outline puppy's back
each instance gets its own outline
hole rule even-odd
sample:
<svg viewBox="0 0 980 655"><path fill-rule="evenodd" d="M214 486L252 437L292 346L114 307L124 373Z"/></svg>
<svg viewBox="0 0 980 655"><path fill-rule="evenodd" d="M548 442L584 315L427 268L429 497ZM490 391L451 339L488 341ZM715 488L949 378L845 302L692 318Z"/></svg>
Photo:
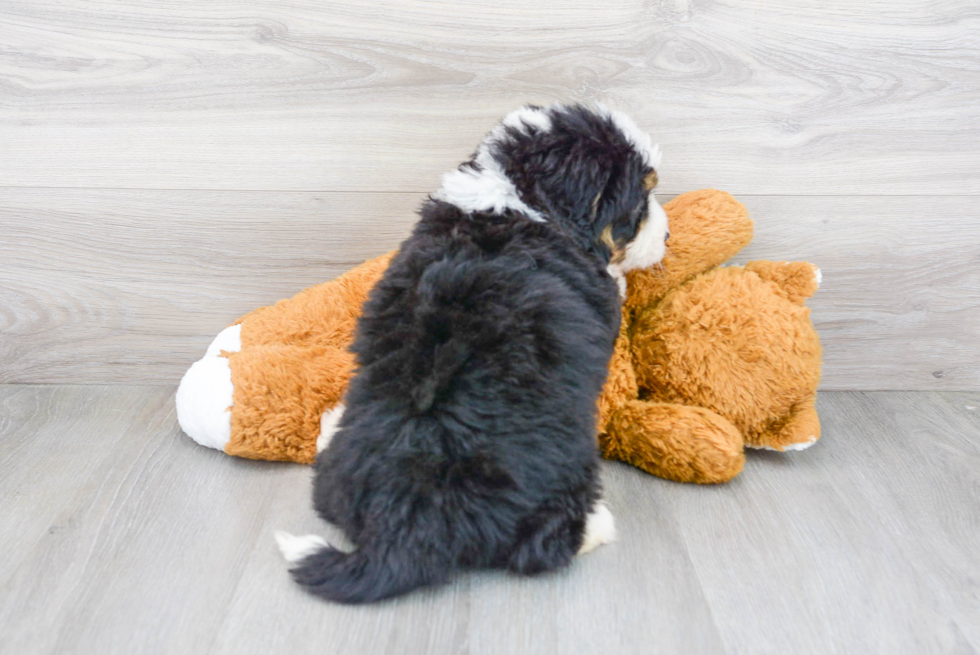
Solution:
<svg viewBox="0 0 980 655"><path fill-rule="evenodd" d="M342 526L360 550L351 555L321 552L304 563L296 578L324 596L348 602L372 600L443 580L455 567L509 566L527 573L563 564L577 550L581 535L565 529L555 553L532 540L548 521L564 527L568 513L584 516L597 497L594 409L619 324L615 285L551 228L514 219L515 225L469 222L443 233L424 223L406 243L366 305L354 347L360 367L350 386L341 428L317 463L314 503L324 517Z"/></svg>

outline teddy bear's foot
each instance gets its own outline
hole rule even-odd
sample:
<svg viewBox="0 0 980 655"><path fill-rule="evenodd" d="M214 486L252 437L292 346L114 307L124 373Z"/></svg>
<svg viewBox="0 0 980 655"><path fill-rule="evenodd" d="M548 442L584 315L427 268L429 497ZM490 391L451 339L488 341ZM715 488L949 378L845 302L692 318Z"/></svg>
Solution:
<svg viewBox="0 0 980 655"><path fill-rule="evenodd" d="M745 265L745 270L756 274L760 277L776 284L785 296L790 301L801 305L816 292L822 280L822 274L819 268L807 262L792 262L752 261Z"/></svg>
<svg viewBox="0 0 980 655"><path fill-rule="evenodd" d="M659 477L680 482L719 483L729 481L741 471L744 463L743 436L729 420L705 408L675 404L643 401L631 401L615 413L605 434L600 436L600 446L604 457L624 461Z"/></svg>
<svg viewBox="0 0 980 655"><path fill-rule="evenodd" d="M220 332L209 346L204 357L192 365L182 378L175 397L178 421L183 431L198 443L207 447L223 450L231 437L231 410L234 389L228 359L221 357L221 351L236 352L241 349L240 326L234 325Z"/></svg>
<svg viewBox="0 0 980 655"><path fill-rule="evenodd" d="M771 430L755 436L749 436L746 441L746 446L750 448L784 451L796 451L808 448L818 441L820 434L820 424L815 405L815 401L811 399L793 409L788 419Z"/></svg>

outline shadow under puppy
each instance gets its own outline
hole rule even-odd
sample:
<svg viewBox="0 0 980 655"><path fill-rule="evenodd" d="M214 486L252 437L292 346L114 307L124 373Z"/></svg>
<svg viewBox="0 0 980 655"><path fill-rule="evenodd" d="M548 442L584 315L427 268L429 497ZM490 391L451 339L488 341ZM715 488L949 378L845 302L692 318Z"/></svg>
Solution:
<svg viewBox="0 0 980 655"><path fill-rule="evenodd" d="M442 185L422 207L421 218L365 304L353 347L359 365L344 400L325 429L315 469L314 506L323 518L340 526L357 547L351 554L336 550L318 536L276 535L296 581L318 596L345 603L374 601L447 580L457 569L502 567L521 574L535 574L568 565L573 556L614 538L613 517L600 501L595 409L619 327L624 272L655 264L664 256L667 218L652 194L660 153L626 115L603 108L558 105L546 107L526 106L508 115L482 142L471 160L443 177Z"/></svg>

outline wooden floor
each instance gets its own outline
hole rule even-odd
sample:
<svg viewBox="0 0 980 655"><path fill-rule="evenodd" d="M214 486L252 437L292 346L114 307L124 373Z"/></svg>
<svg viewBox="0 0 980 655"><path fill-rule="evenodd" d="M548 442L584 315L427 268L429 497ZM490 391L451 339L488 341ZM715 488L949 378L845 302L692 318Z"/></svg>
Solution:
<svg viewBox="0 0 980 655"><path fill-rule="evenodd" d="M503 653L973 653L980 645L980 392L824 392L818 400L825 436L813 449L796 454L751 453L743 474L727 486L705 487L671 484L615 462L603 466L607 497L618 519L621 541L578 559L568 571L532 580L488 572L460 576L452 585L369 607L338 607L306 595L290 581L273 541L273 530L313 531L337 540L337 533L316 518L310 506L310 469L302 466L244 461L202 448L180 433L175 418L172 387L10 386L0 386L0 653L262 653Z"/></svg>

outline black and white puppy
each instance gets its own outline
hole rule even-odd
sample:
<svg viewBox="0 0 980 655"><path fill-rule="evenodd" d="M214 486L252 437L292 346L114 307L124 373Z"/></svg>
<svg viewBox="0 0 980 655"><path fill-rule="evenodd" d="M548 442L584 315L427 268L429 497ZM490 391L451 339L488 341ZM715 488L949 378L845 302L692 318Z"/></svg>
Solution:
<svg viewBox="0 0 980 655"><path fill-rule="evenodd" d="M664 254L668 220L653 196L659 156L649 137L622 113L579 106L524 107L510 114L482 142L472 159L443 177L442 186L422 207L421 219L366 302L353 347L359 366L341 408L325 418L321 444L330 440L315 464L314 505L321 517L342 527L357 548L350 554L334 549L319 537L276 534L296 580L318 596L346 603L374 601L447 580L457 570L480 567L503 568L530 575L568 565L573 556L614 538L613 517L600 501L595 403L603 385L620 322L619 285L626 270L656 264Z"/></svg>

